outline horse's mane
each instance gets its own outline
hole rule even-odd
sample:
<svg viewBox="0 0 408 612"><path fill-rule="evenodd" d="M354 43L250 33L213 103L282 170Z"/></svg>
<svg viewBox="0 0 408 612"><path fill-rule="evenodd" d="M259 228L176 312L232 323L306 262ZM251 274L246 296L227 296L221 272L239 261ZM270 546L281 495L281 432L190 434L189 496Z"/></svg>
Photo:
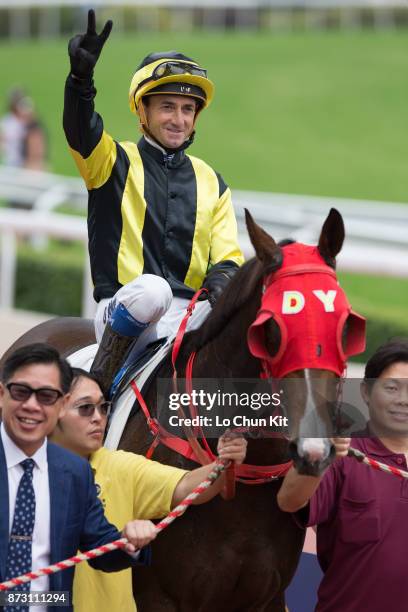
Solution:
<svg viewBox="0 0 408 612"><path fill-rule="evenodd" d="M237 272L228 284L225 290L220 297L207 319L200 328L187 334L183 343L183 350L188 354L192 351L197 351L217 336L223 329L236 312L250 299L254 292L263 275L263 268L258 259L254 258L244 264Z"/></svg>
<svg viewBox="0 0 408 612"><path fill-rule="evenodd" d="M183 342L182 353L188 356L191 352L200 350L204 346L216 337L225 327L228 322L234 315L250 298L253 294L265 271L264 267L258 259L255 257L244 263L231 280L222 294L208 317L199 329L187 333ZM278 246L283 247L294 243L297 241L289 238L278 241Z"/></svg>

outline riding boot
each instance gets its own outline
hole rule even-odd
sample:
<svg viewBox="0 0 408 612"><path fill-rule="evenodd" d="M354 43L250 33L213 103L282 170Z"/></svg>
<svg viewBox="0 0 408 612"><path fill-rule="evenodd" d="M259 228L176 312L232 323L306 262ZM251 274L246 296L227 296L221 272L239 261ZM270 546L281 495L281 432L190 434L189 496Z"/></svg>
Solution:
<svg viewBox="0 0 408 612"><path fill-rule="evenodd" d="M116 373L122 365L125 357L131 345L136 339L132 336L125 336L112 329L111 324L107 323L95 357L90 370L98 379L105 397L109 397L109 392Z"/></svg>

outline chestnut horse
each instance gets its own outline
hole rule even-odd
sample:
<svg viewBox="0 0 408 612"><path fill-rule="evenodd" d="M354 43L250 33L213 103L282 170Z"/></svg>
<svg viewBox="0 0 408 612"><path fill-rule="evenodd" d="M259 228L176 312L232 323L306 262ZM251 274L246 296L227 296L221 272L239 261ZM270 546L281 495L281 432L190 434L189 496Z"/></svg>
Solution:
<svg viewBox="0 0 408 612"><path fill-rule="evenodd" d="M362 350L361 331L359 340L353 343L353 333L358 322L335 278L335 258L343 245L344 228L341 215L333 208L324 223L317 248L288 242L280 246L247 215L247 228L257 256L239 270L200 329L186 334L177 361L178 376L183 377L189 355L195 350L194 378L258 378L263 368L279 379L285 398L285 408L291 420L291 438L298 440L295 455L300 469L307 473L317 473L328 460L331 448L327 438L331 422L330 411L336 399L334 390L341 377L347 355ZM139 612L281 612L285 610L284 593L294 574L306 532L295 523L293 517L278 508L276 498L281 482L279 478L272 478L255 487L238 481L234 500L227 502L218 497L206 504L193 507L153 542L152 566L138 568L134 576L134 588ZM19 339L8 351L35 341L47 341L67 356L79 348L95 341L91 323L72 318L51 321L38 326ZM246 464L269 466L289 461L289 439L282 438L249 439ZM120 443L120 449L144 454L151 445L152 436L142 410L133 410ZM154 451L154 460L191 470L196 465L160 443ZM302 425L305 410L312 404L321 426L318 443ZM145 398L152 416L159 416L156 405L157 387L154 381ZM172 378L170 356L160 367L156 378Z"/></svg>

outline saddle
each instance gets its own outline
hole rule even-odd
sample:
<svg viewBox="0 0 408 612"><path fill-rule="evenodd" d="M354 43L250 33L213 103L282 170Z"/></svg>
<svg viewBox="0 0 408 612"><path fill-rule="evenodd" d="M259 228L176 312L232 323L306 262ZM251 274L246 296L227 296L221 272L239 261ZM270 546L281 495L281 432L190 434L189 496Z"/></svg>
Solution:
<svg viewBox="0 0 408 612"><path fill-rule="evenodd" d="M119 384L112 399L114 406L108 426L107 434L105 439L104 446L113 450L117 449L120 440L127 422L133 410L139 409L137 400L135 403L135 395L130 383L134 380L142 393L146 392L155 376L158 369L170 350L175 336L170 337L159 339L148 345L127 370Z"/></svg>

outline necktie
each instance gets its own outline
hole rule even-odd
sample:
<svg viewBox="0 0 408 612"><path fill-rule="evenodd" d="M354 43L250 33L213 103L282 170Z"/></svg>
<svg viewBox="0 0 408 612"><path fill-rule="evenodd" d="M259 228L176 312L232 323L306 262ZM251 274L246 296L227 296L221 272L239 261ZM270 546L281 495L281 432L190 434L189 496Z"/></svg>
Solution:
<svg viewBox="0 0 408 612"><path fill-rule="evenodd" d="M24 470L18 487L12 528L9 542L6 567L6 580L31 571L32 567L32 539L35 517L35 495L33 485L33 477L34 459L26 459L20 463ZM14 605L4 608L9 612L24 612L28 611L28 605ZM29 582L15 588L19 591L29 591L31 582ZM13 592L12 588L9 592Z"/></svg>

